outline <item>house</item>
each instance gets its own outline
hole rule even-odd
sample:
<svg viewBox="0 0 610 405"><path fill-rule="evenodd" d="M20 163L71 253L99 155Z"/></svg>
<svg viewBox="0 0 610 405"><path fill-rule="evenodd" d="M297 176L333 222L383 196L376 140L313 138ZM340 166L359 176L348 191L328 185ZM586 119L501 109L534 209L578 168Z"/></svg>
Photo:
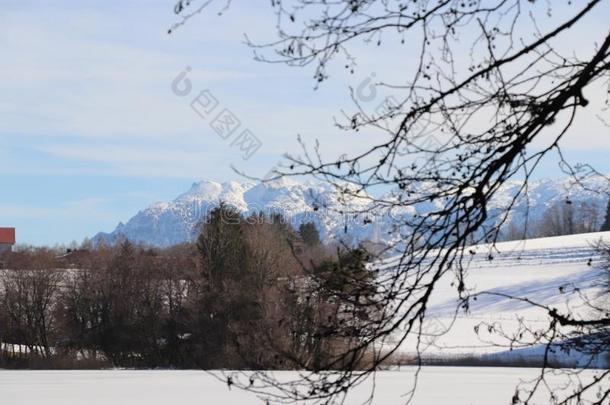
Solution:
<svg viewBox="0 0 610 405"><path fill-rule="evenodd" d="M15 234L15 228L0 228L0 254L8 251L12 251L12 247L15 243L16 239Z"/></svg>

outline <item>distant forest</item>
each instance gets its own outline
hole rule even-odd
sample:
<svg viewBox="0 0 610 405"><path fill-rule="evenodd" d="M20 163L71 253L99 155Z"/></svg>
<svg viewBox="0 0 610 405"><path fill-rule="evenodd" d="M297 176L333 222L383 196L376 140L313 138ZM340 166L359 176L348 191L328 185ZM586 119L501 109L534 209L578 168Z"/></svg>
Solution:
<svg viewBox="0 0 610 405"><path fill-rule="evenodd" d="M374 293L373 274L364 267L369 258L364 249L322 244L314 224L303 224L297 232L277 217L255 216L245 218L228 206L222 205L212 212L196 243L179 245L166 249L145 248L126 241L116 245L78 248L61 255L56 251L43 248L27 248L3 255L0 276L0 367L27 368L169 367L174 368L290 369L294 368L317 370L365 364L367 353L356 349L348 364L337 364L335 352L344 354L358 343L360 333L375 324L375 307L367 305Z"/></svg>
<svg viewBox="0 0 610 405"><path fill-rule="evenodd" d="M511 223L501 229L501 239L506 240L514 240L547 237L586 233L604 231L610 231L610 200L605 208L593 202L581 201L577 202L573 202L569 200L565 200L549 206L540 218L519 224ZM600 221L603 217L604 221Z"/></svg>

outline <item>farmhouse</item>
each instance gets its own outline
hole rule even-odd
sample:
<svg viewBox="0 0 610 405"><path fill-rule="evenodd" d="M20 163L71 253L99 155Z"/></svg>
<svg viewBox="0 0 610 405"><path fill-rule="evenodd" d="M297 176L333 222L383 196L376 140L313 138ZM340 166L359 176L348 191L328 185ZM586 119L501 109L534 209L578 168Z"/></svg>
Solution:
<svg viewBox="0 0 610 405"><path fill-rule="evenodd" d="M12 247L15 243L16 240L15 235L15 228L0 228L0 254L8 251L12 251Z"/></svg>

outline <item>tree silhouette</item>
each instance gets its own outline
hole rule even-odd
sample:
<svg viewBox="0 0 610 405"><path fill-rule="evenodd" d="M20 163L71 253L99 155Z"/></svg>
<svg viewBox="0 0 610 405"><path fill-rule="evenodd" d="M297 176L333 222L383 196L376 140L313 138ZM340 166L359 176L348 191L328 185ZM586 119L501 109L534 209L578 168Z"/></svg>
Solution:
<svg viewBox="0 0 610 405"><path fill-rule="evenodd" d="M610 77L610 28L595 32L575 49L567 45L570 34L594 15L610 15L610 2L606 0L577 1L561 7L549 2L512 0L462 1L314 0L288 0L270 2L277 21L277 39L267 43L249 42L258 61L312 68L317 86L329 78L332 63L341 63L351 73L357 66L352 50L362 43L374 46L400 42L404 47L404 76L398 84L378 80L375 88L392 90L395 96L382 107L370 111L355 91L350 91L356 109L337 123L342 130L358 132L368 148L360 153L328 160L322 157L320 144L310 148L301 140L302 153L288 156L289 164L275 172L276 176L308 175L325 180L349 199L376 195L375 190L392 188L384 197L370 197L370 204L362 210L342 206L343 215L391 214L396 242L385 249L400 256L392 264L377 268L387 276L379 278L375 305L383 309L383 315L358 343L344 353L345 358L364 348L375 352L371 366L304 378L301 384L285 386L268 379L269 385L277 388L275 396L285 399L328 399L340 396L376 370L409 336L417 336L416 351L420 348L422 331L431 298L440 279L453 276L460 308L467 308L472 297L467 287L468 246L479 243L495 243L511 209L520 198L527 198L528 181L543 158L556 152L562 169L579 185L587 167L570 165L564 158L559 144L581 110L594 106L585 95L593 86L608 86ZM582 326L606 327L607 318L584 320L548 307L548 340L538 340L550 346L562 328L579 328L582 336L588 333ZM490 202L502 185L515 178L525 179L513 198L500 209L490 210ZM178 1L175 12L183 19L171 29L177 28L215 2ZM415 215L392 216L393 209L420 208ZM515 395L513 403L529 403L533 395ZM522 300L533 306L545 307L530 297L504 297ZM597 382L575 388L577 392L590 391L598 387ZM560 398L551 393L557 403L568 403L574 396ZM610 395L606 387L600 396L600 404ZM389 63L401 64L398 54ZM415 67L405 63L415 59Z"/></svg>

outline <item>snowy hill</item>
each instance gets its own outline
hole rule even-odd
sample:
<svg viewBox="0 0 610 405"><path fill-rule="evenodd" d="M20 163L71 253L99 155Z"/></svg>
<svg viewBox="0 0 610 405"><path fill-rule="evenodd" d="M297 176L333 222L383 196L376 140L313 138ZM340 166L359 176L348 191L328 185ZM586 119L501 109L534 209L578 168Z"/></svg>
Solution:
<svg viewBox="0 0 610 405"><path fill-rule="evenodd" d="M389 242L394 235L389 217L381 216L370 223L361 216L349 215L345 212L364 210L370 202L366 195L343 202L340 193L329 184L310 182L299 182L289 179L282 179L268 183L233 182L221 183L203 181L193 184L189 190L170 202L158 202L139 212L126 223L121 223L111 233L100 233L93 239L113 243L119 238L124 237L136 242L164 247L192 240L196 234L197 227L209 212L222 201L233 206L244 214L257 212L280 213L295 226L306 221L313 221L318 227L323 238L341 240L351 244L368 239L377 242ZM530 183L527 199L520 199L511 214L511 222L521 227L527 215L529 222L539 220L550 206L568 203L577 208L584 202L596 208L595 221L601 225L607 200L608 181L600 176L588 179L585 188L575 186L570 179L536 181ZM490 213L497 212L508 205L522 184L514 180L499 190L490 207ZM403 210L400 215L412 215L432 208L423 205L415 207L409 207Z"/></svg>
<svg viewBox="0 0 610 405"><path fill-rule="evenodd" d="M574 314L590 314L590 309L584 302L596 299L602 287L600 281L603 273L601 258L593 245L600 240L610 244L610 232L593 233L498 243L493 250L494 261L486 259L491 247L483 245L473 248L476 253L468 267L466 287L471 293L492 292L514 297L526 298L543 305L552 306L562 311L570 311ZM471 303L468 313L461 311L456 314L457 294L452 274L448 274L445 278L441 279L431 298L427 323L424 328L430 335L423 341L426 354L447 356L454 354L472 353L481 355L494 353L506 357L517 356L534 358L542 356L544 347L535 346L520 350L507 350L506 340L482 327L478 335L474 327L481 324L490 325L501 325L503 331L509 334L518 329L520 322L524 321L531 327L545 329L548 325L548 317L544 310L518 300L511 300L501 296L483 295ZM415 342L409 340L404 343L405 351L409 352ZM384 265L391 266L393 259L387 259Z"/></svg>

